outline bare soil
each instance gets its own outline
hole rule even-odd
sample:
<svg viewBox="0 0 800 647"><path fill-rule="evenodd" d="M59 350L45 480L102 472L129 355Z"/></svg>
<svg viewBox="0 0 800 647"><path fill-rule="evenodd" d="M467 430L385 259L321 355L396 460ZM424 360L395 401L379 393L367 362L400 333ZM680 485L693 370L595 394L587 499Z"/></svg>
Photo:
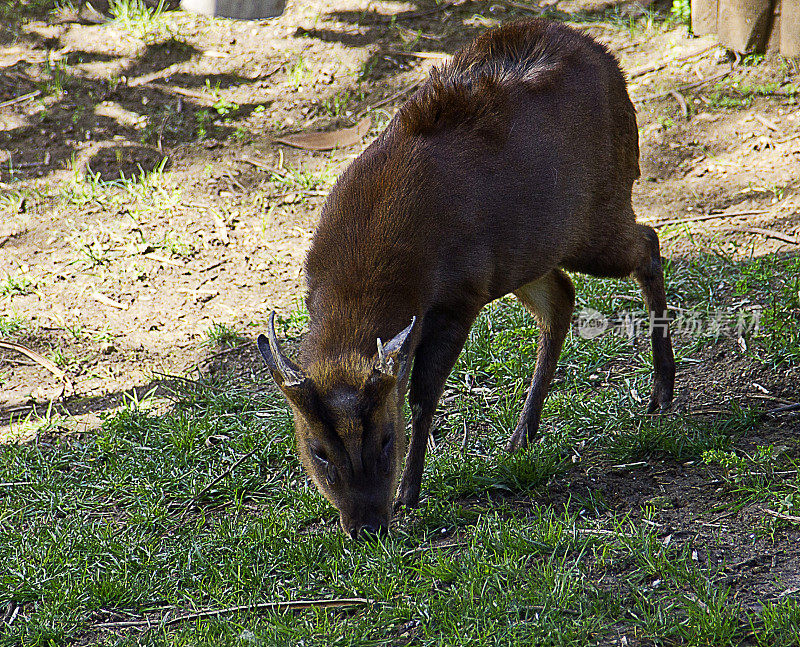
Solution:
<svg viewBox="0 0 800 647"><path fill-rule="evenodd" d="M94 24L69 11L56 15L28 8L0 28L0 278L27 277L28 289L0 291L0 315L18 318L25 326L7 338L54 360L69 376L68 384L43 365L13 350L0 348L0 435L14 439L24 428L10 423L30 413L43 414L51 404L86 429L128 396L142 397L161 381L157 372L186 375L235 370L245 375L261 369L251 343L272 309L288 316L303 296L302 261L330 182L366 146L431 67L489 26L538 13L515 3L342 0L320 0L314 3L291 2L282 18L253 22L224 21L171 10L154 25ZM628 28L626 19L642 14L640 5L589 0L548 0L542 5L577 23L616 52L630 79L630 91L639 111L642 177L635 187L635 205L641 222L686 218L715 212L738 213L661 235L663 256L681 260L705 251L735 257L796 252L800 229L798 174L800 162L800 114L787 84L800 84L797 64L768 55L764 61L734 61L709 38L692 38L684 26ZM598 479L578 472L568 488L602 488L608 501L628 506L665 493L675 504L666 512L664 534L702 546L698 558L710 564L739 561L730 581L749 603L798 587L796 534L786 533L773 542L750 535L751 517L762 513L746 508L722 519L710 511L726 494L709 490L708 479L679 465L663 465L640 475L614 471ZM712 405L732 399L764 404L757 382L777 404L800 397L796 371L757 366L741 358L733 342L723 342L679 373L682 398ZM274 143L284 133L345 128L374 105L372 129L359 145L330 152L307 152ZM755 88L740 105L721 104L714 85L727 72ZM207 330L220 323L238 331L244 341L222 346L208 341ZM796 434L792 417L758 430L766 443ZM165 173L139 183L102 184L161 168Z"/></svg>

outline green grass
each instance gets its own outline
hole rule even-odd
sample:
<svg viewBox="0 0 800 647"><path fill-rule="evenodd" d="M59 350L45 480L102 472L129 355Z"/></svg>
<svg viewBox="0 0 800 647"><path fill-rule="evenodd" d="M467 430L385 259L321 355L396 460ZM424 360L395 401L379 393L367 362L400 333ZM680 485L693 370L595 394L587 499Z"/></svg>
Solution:
<svg viewBox="0 0 800 647"><path fill-rule="evenodd" d="M219 82L212 88L210 81L206 78L206 90L212 95L215 100L213 106L212 106L219 116L225 118L229 117L234 114L239 110L239 106L234 102L224 99L220 94Z"/></svg>
<svg viewBox="0 0 800 647"><path fill-rule="evenodd" d="M26 322L24 318L19 315L13 314L2 314L0 317L0 337L8 337L26 328Z"/></svg>
<svg viewBox="0 0 800 647"><path fill-rule="evenodd" d="M109 11L115 20L120 26L134 34L136 37L146 39L160 34L164 27L162 18L165 10L165 3L161 0L156 7L149 7L141 0L111 0L109 4Z"/></svg>
<svg viewBox="0 0 800 647"><path fill-rule="evenodd" d="M696 419L679 416L653 417L642 415L649 394L652 375L649 351L642 332L639 350L634 350L625 336L609 333L588 342L572 332L565 342L556 379L543 413L542 442L535 448L542 473L536 482L541 482L558 470L557 455L578 455L587 453L615 462L670 458L681 460L697 459L705 450L728 448L756 420L756 413L730 406L723 417ZM494 470L493 476L508 489L519 490L530 477L503 480L498 474L508 467L502 447L516 422L535 362L537 331L529 315L510 297L489 305L471 330L470 339L451 376L444 396L461 394L452 405L439 431L455 442L464 435L464 426L474 426L479 420L486 452L500 462L492 467L471 466L467 472L480 482L483 470ZM636 284L574 277L578 292L578 303L610 315L624 306L634 315L644 307L624 298L636 293ZM455 475L463 458L454 454L447 469ZM694 282L699 297L708 288ZM709 345L714 339L706 335L699 343ZM527 469L524 461L517 468ZM678 362L683 350L678 347Z"/></svg>
<svg viewBox="0 0 800 647"><path fill-rule="evenodd" d="M37 197L35 193L28 189L13 190L15 191L8 190L4 191L0 198L0 214L4 218L12 218L25 213L29 209L37 205ZM10 169L13 169L13 165L10 165Z"/></svg>
<svg viewBox="0 0 800 647"><path fill-rule="evenodd" d="M105 180L87 168L85 173L75 170L71 177L54 190L51 196L58 205L70 208L81 208L93 202L108 210L124 210L137 225L153 216L175 209L181 202L181 190L163 172L165 159L150 172L141 170L131 178L120 177L112 180ZM147 240L139 227L127 241L121 241L114 230L104 226L101 222L81 221L66 236L74 251L73 262L95 267L107 266L130 254L133 248L139 253L149 250L163 249L173 255L186 258L194 253L193 248L172 232L167 232L162 239Z"/></svg>
<svg viewBox="0 0 800 647"><path fill-rule="evenodd" d="M544 415L541 440L527 451L509 457L502 448L516 421L536 354L536 329L529 315L512 299L502 299L483 310L447 385L435 445L426 464L421 508L397 516L389 538L354 544L339 531L336 512L307 480L295 455L290 411L273 389L222 379L177 386L166 414L157 402L132 400L91 435L6 446L0 454L0 484L0 513L0 595L0 607L19 607L18 619L0 635L3 645L45 645L72 642L112 645L328 644L333 645L612 645L623 634L633 644L734 646L747 638L757 645L797 645L800 607L792 596L766 602L760 614L738 603L722 570L698 564L689 542L665 541L658 494L618 510L597 491L557 502L547 494L589 469L600 478L633 462L690 461L683 469L723 481L720 504L740 506L755 502L784 514L797 514L800 498L794 449L766 446L742 452L735 442L759 422L754 413L729 404L713 415L643 416L651 375L647 344L610 333L589 341L570 333ZM667 264L670 304L710 311L741 301L784 310L795 307L794 258L759 259L738 264L711 257ZM358 609L239 612L167 626L159 625L159 617L285 600L364 597L372 602ZM642 310L635 284L575 277L579 304L610 316L621 309ZM771 346L764 328L749 339L766 362L792 362L783 349ZM277 322L279 334L298 337L307 323L307 313L300 309ZM145 618L154 621L150 630L100 629L96 623ZM208 336L215 344L239 342L237 330L217 323ZM716 344L714 335L701 335L691 353ZM785 521L766 522L761 533L782 533Z"/></svg>
<svg viewBox="0 0 800 647"><path fill-rule="evenodd" d="M105 179L98 173L94 173L89 167L83 172L76 168L69 180L61 185L54 197L64 204L69 206L82 207L92 202L96 202L109 207L118 207L125 206L130 208L134 219L145 217L161 210L173 208L179 203L180 189L172 184L163 172L168 158L164 158L151 170L147 171L139 167L139 172L129 177L122 176L112 179ZM123 153L119 152L120 160Z"/></svg>
<svg viewBox="0 0 800 647"><path fill-rule="evenodd" d="M703 453L703 461L713 468L712 472L719 476L733 495L733 506L740 507L750 504L759 504L781 514L800 516L800 474L797 461L788 456L789 446L758 446L753 452L710 450ZM765 516L762 530L767 530L774 533L776 528L788 525L787 521L771 516Z"/></svg>
<svg viewBox="0 0 800 647"><path fill-rule="evenodd" d="M673 330L684 330L675 353L690 355L711 345L723 337L743 337L747 344L749 357L758 362L773 365L798 365L800 361L800 257L792 255L771 255L740 261L733 261L721 255L701 254L696 257L666 260L664 266L668 305L673 311ZM576 287L576 309L593 308L609 318L622 314L643 315L644 307L638 287L633 281L599 280L576 275L572 277ZM609 357L615 352L613 346L601 345L585 352L598 352L598 358ZM649 371L649 361L641 365L640 370Z"/></svg>
<svg viewBox="0 0 800 647"><path fill-rule="evenodd" d="M22 275L17 277L7 276L4 280L0 280L0 296L4 296L23 295L32 293L36 287L33 281L27 276Z"/></svg>
<svg viewBox="0 0 800 647"><path fill-rule="evenodd" d="M798 607L791 599L770 607L767 622L741 609L714 580L716 573L699 568L687 550L663 545L653 527L615 514L578 516L558 506L504 502L503 493L535 492L557 470L560 460L544 449L509 458L460 458L459 469L445 470L442 455L462 452L443 444L427 472L428 495L419 511L401 517L391 537L381 542L356 544L346 540L336 525L335 511L306 483L294 454L289 414L280 399L218 382L176 394L172 412L157 416L145 403L134 403L106 421L97 433L79 440L8 446L0 455L0 482L20 484L0 487L0 561L11 566L1 575L0 606L20 605L20 617L3 634L3 645L59 644L92 636L93 644L242 645L253 639L268 644L394 645L410 638L423 645L592 645L622 629L627 635L664 644L735 645L753 623L763 644L790 644ZM99 621L159 616L167 608L177 614L203 608L222 608L274 600L363 597L373 601L368 607L351 611L247 612L116 636L92 627ZM206 490L215 477L253 449L255 454L217 484ZM210 437L227 439L220 443L206 443Z"/></svg>
<svg viewBox="0 0 800 647"><path fill-rule="evenodd" d="M312 71L302 54L297 54L291 61L286 64L287 72L296 90L303 85L303 83L312 78Z"/></svg>
<svg viewBox="0 0 800 647"><path fill-rule="evenodd" d="M736 280L734 289L737 296L748 298L761 306L761 315L757 340L760 349L764 351L771 362L781 364L795 364L800 362L800 257L770 255L753 260L742 267L740 276Z"/></svg>
<svg viewBox="0 0 800 647"><path fill-rule="evenodd" d="M63 61L56 61L54 65L48 63L47 67L50 77L47 81L40 84L40 89L44 94L60 96L68 86L75 82L69 71L67 63Z"/></svg>
<svg viewBox="0 0 800 647"><path fill-rule="evenodd" d="M282 190L309 191L313 191L323 189L330 186L334 182L335 178L333 171L333 162L331 157L331 163L319 171L314 171L300 167L285 167L279 170L276 170L271 173L270 181Z"/></svg>
<svg viewBox="0 0 800 647"><path fill-rule="evenodd" d="M59 4L58 0L3 0L0 4L0 16L9 26L30 19L35 16L42 18L47 16Z"/></svg>
<svg viewBox="0 0 800 647"><path fill-rule="evenodd" d="M365 95L362 90L352 90L348 89L339 91L325 99L319 102L319 111L323 114L333 117L338 117L346 115L351 111L353 103L363 101Z"/></svg>
<svg viewBox="0 0 800 647"><path fill-rule="evenodd" d="M226 344L231 346L243 343L245 340L235 328L223 323L213 322L211 327L206 332L206 340L209 345L221 346Z"/></svg>
<svg viewBox="0 0 800 647"><path fill-rule="evenodd" d="M691 24L691 5L690 0L672 0L671 13L675 20L681 23L689 25Z"/></svg>
<svg viewBox="0 0 800 647"><path fill-rule="evenodd" d="M713 107L737 109L749 107L756 97L774 97L778 95L788 97L788 101L793 101L800 91L796 85L789 83L768 82L758 83L750 83L740 77L732 77L714 85L713 90L708 96L709 106ZM754 65L759 63L758 55L750 55L744 58L744 64Z"/></svg>
<svg viewBox="0 0 800 647"><path fill-rule="evenodd" d="M631 38L644 38L673 28L677 24L681 24L685 21L673 12L668 13L648 8L644 8L641 14L635 15L615 5L602 11L591 11L572 13L566 15L555 9L551 8L545 11L543 15L552 19L564 20L576 27L598 23L603 23L620 31L626 31Z"/></svg>

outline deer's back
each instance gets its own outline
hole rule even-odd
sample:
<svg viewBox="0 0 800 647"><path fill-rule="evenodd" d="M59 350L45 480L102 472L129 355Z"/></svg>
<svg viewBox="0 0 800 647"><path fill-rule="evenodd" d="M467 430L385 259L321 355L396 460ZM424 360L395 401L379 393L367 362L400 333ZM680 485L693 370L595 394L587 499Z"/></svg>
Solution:
<svg viewBox="0 0 800 647"><path fill-rule="evenodd" d="M510 24L487 32L457 54L451 62L436 71L398 113L381 136L344 173L327 201L306 265L309 287L309 309L345 303L365 313L366 319L383 323L392 304L402 303L393 327L431 304L453 302L485 303L542 275L594 240L611 237L630 200L631 185L638 175L638 136L634 112L617 62L605 48L587 36L557 23L540 20Z"/></svg>

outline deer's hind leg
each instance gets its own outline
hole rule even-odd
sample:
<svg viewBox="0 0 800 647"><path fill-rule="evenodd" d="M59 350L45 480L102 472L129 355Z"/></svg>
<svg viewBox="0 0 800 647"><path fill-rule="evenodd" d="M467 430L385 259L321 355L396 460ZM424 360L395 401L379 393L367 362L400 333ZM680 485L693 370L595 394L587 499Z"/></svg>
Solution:
<svg viewBox="0 0 800 647"><path fill-rule="evenodd" d="M569 277L560 269L553 269L543 277L521 287L514 293L535 317L540 327L540 335L534 374L517 426L507 445L507 450L512 451L527 447L537 433L541 417L541 413L570 324L574 305L574 287Z"/></svg>
<svg viewBox="0 0 800 647"><path fill-rule="evenodd" d="M579 259L571 259L564 263L566 268L597 276L619 278L632 275L640 286L650 317L649 325L654 369L653 387L647 413L653 413L668 408L673 398L675 366L669 326L662 265L658 236L651 227L635 223L632 209L627 211L625 219L619 223L618 235L608 241L590 256L586 254Z"/></svg>
<svg viewBox="0 0 800 647"><path fill-rule="evenodd" d="M648 409L648 414L667 409L672 402L674 389L675 365L670 333L663 273L658 236L653 228L643 225L635 225L642 239L642 252L633 274L641 289L650 317L650 331L654 371L653 389Z"/></svg>

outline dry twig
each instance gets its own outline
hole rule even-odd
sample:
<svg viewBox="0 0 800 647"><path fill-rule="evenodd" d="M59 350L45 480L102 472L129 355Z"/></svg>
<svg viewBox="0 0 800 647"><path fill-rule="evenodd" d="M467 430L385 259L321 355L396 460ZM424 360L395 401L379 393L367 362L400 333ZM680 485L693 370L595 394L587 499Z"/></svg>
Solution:
<svg viewBox="0 0 800 647"><path fill-rule="evenodd" d="M689 120L689 111L687 103L685 99L681 93L675 90L670 91L670 96L674 97L679 104L683 115L685 119Z"/></svg>
<svg viewBox="0 0 800 647"><path fill-rule="evenodd" d="M289 610L296 610L312 608L339 608L366 605L374 601L364 598L340 598L338 599L308 600L294 600L279 602L271 602L214 609L200 611L156 622L148 619L140 620L98 623L92 626L98 628L115 629L137 627L171 626L188 621L221 616L234 613L247 612Z"/></svg>
<svg viewBox="0 0 800 647"><path fill-rule="evenodd" d="M128 309L128 305L116 301L97 291L94 291L92 295L95 301L103 304L123 311Z"/></svg>
<svg viewBox="0 0 800 647"><path fill-rule="evenodd" d="M126 83L127 87L131 88L151 83L157 80L166 78L179 71L182 66L185 65L185 61L180 61L157 71L137 77L129 78Z"/></svg>
<svg viewBox="0 0 800 647"><path fill-rule="evenodd" d="M367 107L358 114L357 117L361 116L372 110L376 109L385 105L400 97L401 97L417 88L422 83L424 79L419 79L389 96Z"/></svg>
<svg viewBox="0 0 800 647"><path fill-rule="evenodd" d="M782 144L795 139L800 138L800 133L796 133L796 134L781 138L781 139L775 141L776 144Z"/></svg>
<svg viewBox="0 0 800 647"><path fill-rule="evenodd" d="M247 459L262 449L266 450L273 443L271 442L264 447L258 446L245 454L232 464L231 466L215 477L197 494L187 503L186 508L187 511L195 505L203 495L207 492L216 484L231 473L234 469Z"/></svg>
<svg viewBox="0 0 800 647"><path fill-rule="evenodd" d="M747 566L753 565L766 559L774 557L775 553L765 553L761 554L758 554L735 563L726 565L725 570L730 571L737 570Z"/></svg>
<svg viewBox="0 0 800 647"><path fill-rule="evenodd" d="M386 52L393 55L405 56L423 59L442 60L444 61L452 59L452 55L440 52L427 52L407 51L391 49Z"/></svg>
<svg viewBox="0 0 800 647"><path fill-rule="evenodd" d="M231 347L214 353L206 357L202 360L206 362L228 354L237 351L250 345L250 343L248 342ZM207 292L206 290L202 292Z"/></svg>
<svg viewBox="0 0 800 647"><path fill-rule="evenodd" d="M698 51L692 53L677 57L666 59L631 70L627 76L631 79L653 72L660 70L675 62L685 61L699 56L719 46L715 43Z"/></svg>
<svg viewBox="0 0 800 647"><path fill-rule="evenodd" d="M36 352L18 343L6 341L0 341L0 348L4 348L22 353L55 375L59 379L63 381L68 382L67 374L54 363Z"/></svg>
<svg viewBox="0 0 800 647"><path fill-rule="evenodd" d="M631 463L612 465L611 468L613 469L622 470L638 468L646 467L649 465L647 461L640 461Z"/></svg>
<svg viewBox="0 0 800 647"><path fill-rule="evenodd" d="M684 218L672 219L661 221L649 222L650 226L656 228L670 225L718 219L750 215L768 214L769 210L750 210L748 211L743 211L709 214L703 214Z"/></svg>
<svg viewBox="0 0 800 647"><path fill-rule="evenodd" d="M530 12L538 14L542 14L544 10L542 7L536 6L527 5L523 3L512 0L503 0L502 4L519 9Z"/></svg>
<svg viewBox="0 0 800 647"><path fill-rule="evenodd" d="M204 92L200 92L175 86L171 86L154 82L148 82L147 85L151 88L168 95L178 95L204 102L205 103L211 105L215 103L217 99L211 94Z"/></svg>
<svg viewBox="0 0 800 647"><path fill-rule="evenodd" d="M20 610L21 606L12 600L8 604L6 608L6 612L2 619L2 623L9 627L13 624L17 617Z"/></svg>
<svg viewBox="0 0 800 647"><path fill-rule="evenodd" d="M765 508L761 508L763 512L778 519L788 521L796 524L800 524L800 516L789 515Z"/></svg>
<svg viewBox="0 0 800 647"><path fill-rule="evenodd" d="M41 90L37 90L30 93L16 97L13 99L8 100L0 103L0 108L3 108L23 102L36 97L41 94Z"/></svg>
<svg viewBox="0 0 800 647"><path fill-rule="evenodd" d="M382 24L391 23L403 20L409 20L427 16L445 11L454 8L463 2L457 1L455 2L446 2L436 7L430 9L389 15L383 15L373 14L373 20L369 21L365 20L362 23L366 25L375 24Z"/></svg>
<svg viewBox="0 0 800 647"><path fill-rule="evenodd" d="M219 392L223 392L226 390L219 387L212 386L183 376L169 374L158 371L153 371L154 374L172 380L176 380L191 384L200 388Z"/></svg>
<svg viewBox="0 0 800 647"><path fill-rule="evenodd" d="M731 228L726 228L730 231L737 231L761 235L765 237L783 241L784 242L795 245L800 245L800 241L796 238L794 238L783 233L756 227L733 227Z"/></svg>
<svg viewBox="0 0 800 647"><path fill-rule="evenodd" d="M244 162L249 164L257 168L282 177L286 174L266 162L243 154L239 159ZM208 209L209 207L202 205L198 205L204 208Z"/></svg>
<svg viewBox="0 0 800 647"><path fill-rule="evenodd" d="M574 528L573 531L575 535L583 535L614 536L633 537L629 533L619 532L597 528Z"/></svg>
<svg viewBox="0 0 800 647"><path fill-rule="evenodd" d="M154 253L146 253L142 256L151 260L176 267L183 268L185 264L165 257L161 255Z"/></svg>
<svg viewBox="0 0 800 647"><path fill-rule="evenodd" d="M701 609L707 613L710 613L710 609L707 604L698 598L698 596L691 592L687 592L683 594L685 598L693 602L698 605Z"/></svg>
<svg viewBox="0 0 800 647"><path fill-rule="evenodd" d="M800 403L791 403L767 411L766 414L771 415L777 414L781 413L792 412L800 410Z"/></svg>
<svg viewBox="0 0 800 647"><path fill-rule="evenodd" d="M680 86L677 88L658 93L647 95L640 97L633 97L632 101L636 103L648 102L649 101L668 96L674 91L684 92L685 90L694 89L725 77L729 75L733 71L733 67L730 69L716 75L707 78L701 81L691 83Z"/></svg>
<svg viewBox="0 0 800 647"><path fill-rule="evenodd" d="M759 114L754 115L755 119L765 126L769 129L779 133L781 132L779 127L775 123Z"/></svg>
<svg viewBox="0 0 800 647"><path fill-rule="evenodd" d="M455 541L455 542L436 544L432 544L415 548L404 552L403 555L405 557L424 552L435 550L442 550L452 548L463 548L469 546L469 542L465 541Z"/></svg>

